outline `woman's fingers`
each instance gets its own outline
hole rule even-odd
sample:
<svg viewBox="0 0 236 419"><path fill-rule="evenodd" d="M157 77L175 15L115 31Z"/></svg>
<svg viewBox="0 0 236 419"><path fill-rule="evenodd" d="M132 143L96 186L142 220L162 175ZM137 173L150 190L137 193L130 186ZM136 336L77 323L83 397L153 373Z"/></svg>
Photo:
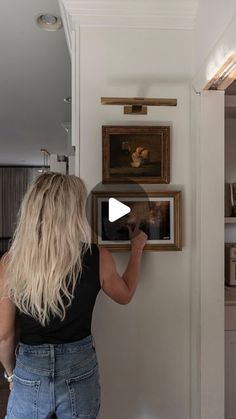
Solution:
<svg viewBox="0 0 236 419"><path fill-rule="evenodd" d="M127 226L129 233L129 238L132 239L135 237L141 232L140 227L140 221L137 221L134 226L129 224L127 224Z"/></svg>
<svg viewBox="0 0 236 419"><path fill-rule="evenodd" d="M140 223L140 221L139 221L135 224L134 231L135 232L139 231Z"/></svg>
<svg viewBox="0 0 236 419"><path fill-rule="evenodd" d="M142 230L138 230L137 232L138 233L134 235L131 240L131 244L132 248L136 248L142 250L144 247L148 238L148 237Z"/></svg>

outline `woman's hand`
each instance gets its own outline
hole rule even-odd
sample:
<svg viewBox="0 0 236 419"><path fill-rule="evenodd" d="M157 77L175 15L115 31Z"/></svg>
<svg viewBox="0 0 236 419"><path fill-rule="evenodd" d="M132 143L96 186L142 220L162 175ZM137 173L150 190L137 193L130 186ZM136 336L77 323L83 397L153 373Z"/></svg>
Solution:
<svg viewBox="0 0 236 419"><path fill-rule="evenodd" d="M129 237L131 242L131 246L132 250L137 250L142 252L145 245L148 237L143 231L139 229L140 223L141 222L137 222L134 227L133 230L130 225L127 226L129 233Z"/></svg>

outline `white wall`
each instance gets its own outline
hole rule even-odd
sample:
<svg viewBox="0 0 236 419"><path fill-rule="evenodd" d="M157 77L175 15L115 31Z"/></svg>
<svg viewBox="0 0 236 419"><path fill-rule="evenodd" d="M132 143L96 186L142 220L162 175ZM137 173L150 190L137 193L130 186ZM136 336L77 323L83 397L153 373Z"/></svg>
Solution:
<svg viewBox="0 0 236 419"><path fill-rule="evenodd" d="M126 307L117 305L101 294L98 299L94 314L93 329L97 344L103 390L103 400L101 419L189 419L190 381L190 282L191 229L190 154L190 104L188 80L191 72L192 58L192 32L172 31L81 27L77 35L77 54L80 54L80 72L78 67L76 77L80 85L80 164L80 174L90 189L102 180L102 157L101 126L107 124L171 124L171 185L158 185L153 189L181 189L183 193L183 250L176 252L145 252L143 259L142 272L138 289L133 301ZM121 96L172 97L178 100L178 107L149 108L147 116L124 116L122 107L100 105L100 96ZM118 269L122 272L127 261L128 254L115 254Z"/></svg>
<svg viewBox="0 0 236 419"><path fill-rule="evenodd" d="M200 103L200 114L197 120L199 124L199 133L197 137L196 152L195 158L197 162L196 169L196 198L193 202L196 206L196 225L194 241L196 245L191 256L195 259L192 273L195 291L200 292L200 297L197 316L199 323L198 330L192 330L200 334L200 351L198 355L198 367L200 371L200 411L199 418L204 419L223 419L224 415L224 279L224 159L224 92L218 91L204 91L197 98ZM192 292L192 301L197 300Z"/></svg>
<svg viewBox="0 0 236 419"><path fill-rule="evenodd" d="M196 140L197 152L195 157L198 169L195 182L196 186L196 196L193 202L196 206L196 216L192 213L196 221L196 246L192 255L194 262L192 273L193 280L192 307L196 308L193 314L193 332L199 335L197 352L199 375L193 363L192 378L196 377L198 381L198 404L200 408L199 414L195 413L193 418L212 419L222 419L224 415L224 336L223 332L224 324L224 263L223 198L224 166L224 127L224 98L216 92L210 91L207 96L202 90L227 58L235 51L236 43L236 2L229 0L222 2L217 2L210 0L201 0L197 23L195 31L194 53L195 61L195 75L192 83L195 92L200 94L200 96L195 95L194 103L200 101L200 111L195 118L195 126L197 130ZM194 406L194 392L191 402Z"/></svg>
<svg viewBox="0 0 236 419"><path fill-rule="evenodd" d="M193 364L192 378L196 376L199 383L199 415L194 414L194 419L200 417L204 419L222 419L224 415L224 349L223 345L224 337L223 331L224 325L224 258L223 203L224 161L224 134L223 130L224 122L224 116L223 97L217 96L218 92L211 91L208 97L202 90L220 67L235 50L236 46L236 5L235 1L216 2L211 0L201 0L197 23L195 31L194 53L195 61L195 75L192 83L195 92L201 93L200 97L195 95L195 102L200 100L201 110L196 117L195 123L198 133L196 138L198 151L195 158L199 169L196 178L197 199L193 201L196 206L196 223L197 246L193 251L193 256L198 264L193 265L192 275L194 283L192 298L192 306L197 308L194 313L193 320L194 331L199 335L198 364L199 374ZM194 393L191 401L194 406ZM211 144L214 144L214 153L212 154L213 149Z"/></svg>
<svg viewBox="0 0 236 419"><path fill-rule="evenodd" d="M198 11L195 28L195 43L194 47L195 63L195 70L196 72L199 68L205 61L215 45L227 27L230 23L233 17L236 13L236 4L235 0L226 0L222 1L216 0L199 0L199 4Z"/></svg>

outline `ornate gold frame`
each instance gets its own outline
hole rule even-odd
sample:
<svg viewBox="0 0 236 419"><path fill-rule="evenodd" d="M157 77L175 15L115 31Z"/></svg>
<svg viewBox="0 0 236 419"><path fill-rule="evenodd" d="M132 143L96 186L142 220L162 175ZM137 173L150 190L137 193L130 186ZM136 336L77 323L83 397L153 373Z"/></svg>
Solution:
<svg viewBox="0 0 236 419"><path fill-rule="evenodd" d="M99 211L98 208L98 198L109 198L113 197L119 200L123 197L138 198L144 198L144 202L149 198L173 198L174 211L174 215L173 219L174 221L173 234L174 242L172 243L154 244L146 243L144 250L159 251L174 251L182 249L182 195L181 191L169 191L147 192L120 192L98 191L92 193L92 241L102 247L106 247L112 251L126 251L130 250L130 244L124 243L125 244L119 243L117 244L113 242L110 244L105 244L99 243L99 240L97 232L98 230L98 223L101 222L98 218Z"/></svg>
<svg viewBox="0 0 236 419"><path fill-rule="evenodd" d="M170 126L102 126L102 140L103 172L103 183L130 183L135 182L143 184L169 183L170 181ZM129 176L125 175L125 176L120 175L115 177L111 174L110 161L110 144L114 135L125 135L127 139L132 136L139 135L152 136L156 135L157 141L160 141L161 145L161 176Z"/></svg>

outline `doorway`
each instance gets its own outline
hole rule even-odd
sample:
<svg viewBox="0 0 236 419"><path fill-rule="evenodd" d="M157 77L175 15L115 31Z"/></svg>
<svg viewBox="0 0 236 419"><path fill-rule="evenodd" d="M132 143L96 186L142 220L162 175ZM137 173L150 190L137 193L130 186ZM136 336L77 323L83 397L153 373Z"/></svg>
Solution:
<svg viewBox="0 0 236 419"><path fill-rule="evenodd" d="M194 116L193 133L193 147L192 160L195 165L196 174L193 180L194 212L193 233L192 293L192 418L211 419L222 419L224 415L224 383L225 379L224 340L224 185L225 181L224 164L225 110L225 90L233 81L236 77L234 72L234 79L229 74L235 70L234 63L229 72L225 74L226 62L233 53L228 54L226 58L221 60L217 70L221 72L212 76L213 83L206 82L209 63L217 55L217 46L193 82L193 96L192 100ZM225 66L222 73L221 65ZM224 34L227 39L228 34Z"/></svg>

